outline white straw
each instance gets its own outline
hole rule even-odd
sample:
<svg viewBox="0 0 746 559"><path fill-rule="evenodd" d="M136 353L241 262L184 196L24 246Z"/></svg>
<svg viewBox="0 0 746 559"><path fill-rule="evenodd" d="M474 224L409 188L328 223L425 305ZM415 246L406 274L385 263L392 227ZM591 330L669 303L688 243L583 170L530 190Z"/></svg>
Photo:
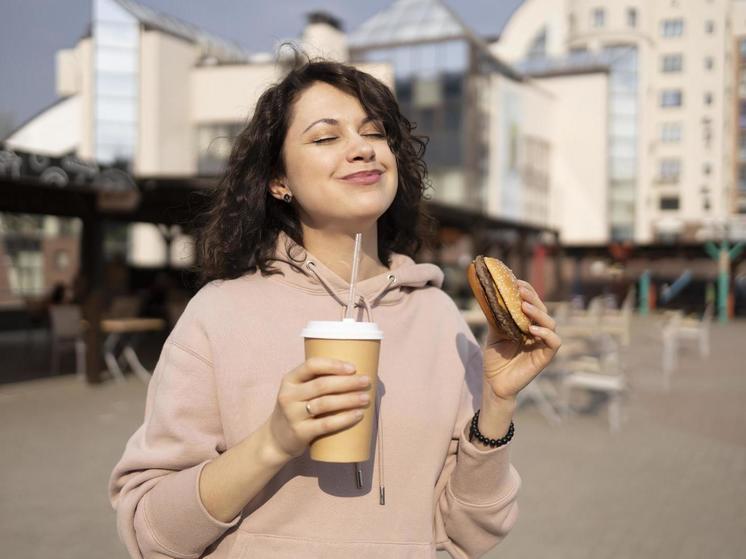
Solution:
<svg viewBox="0 0 746 559"><path fill-rule="evenodd" d="M353 258L352 274L350 284L348 304L345 314L346 319L351 311L352 311L354 302L354 293L358 272L358 265L361 243L362 234L358 232L355 236L355 244Z"/></svg>

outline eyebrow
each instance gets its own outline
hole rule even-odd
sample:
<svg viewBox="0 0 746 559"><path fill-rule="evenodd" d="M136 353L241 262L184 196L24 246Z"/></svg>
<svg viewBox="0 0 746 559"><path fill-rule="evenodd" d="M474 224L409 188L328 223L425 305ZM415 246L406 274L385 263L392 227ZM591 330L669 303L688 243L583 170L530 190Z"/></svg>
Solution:
<svg viewBox="0 0 746 559"><path fill-rule="evenodd" d="M311 128L317 124L322 123L333 125L338 125L339 121L335 119L331 118L322 118L310 124L302 133L302 134L306 132ZM370 116L363 119L360 125L361 126L377 119Z"/></svg>

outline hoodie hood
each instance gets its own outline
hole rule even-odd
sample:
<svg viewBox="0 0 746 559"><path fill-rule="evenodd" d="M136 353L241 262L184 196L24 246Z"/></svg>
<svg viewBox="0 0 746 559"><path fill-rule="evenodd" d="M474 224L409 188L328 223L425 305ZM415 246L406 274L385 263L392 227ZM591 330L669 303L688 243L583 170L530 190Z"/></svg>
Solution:
<svg viewBox="0 0 746 559"><path fill-rule="evenodd" d="M358 312L352 314L356 319L374 322L373 310L376 306L396 304L414 289L430 286L441 288L444 280L444 275L441 269L435 265L427 263L415 263L413 259L403 254L393 253L388 271L362 281L357 282L355 307L364 309L366 317L361 317ZM330 296L340 304L340 319L344 316L348 302L349 290L349 282L339 276L303 247L294 241L285 232L279 232L272 264L283 273L282 277L273 276L288 284L312 294Z"/></svg>
<svg viewBox="0 0 746 559"><path fill-rule="evenodd" d="M378 305L396 305L413 290L430 286L441 288L445 277L442 270L435 265L426 263L418 264L411 258L403 254L393 253L388 271L356 283L355 312L350 315L357 320L375 322L373 309ZM324 295L332 297L340 306L340 321L345 315L347 310L350 284L339 276L303 247L290 238L285 232L279 232L272 263L282 272L282 276L273 275L271 277L314 295ZM376 407L377 421L378 425L376 439L378 470L379 504L385 506L384 428L382 398L377 390ZM355 463L354 480L358 488L363 488L363 474L358 463Z"/></svg>

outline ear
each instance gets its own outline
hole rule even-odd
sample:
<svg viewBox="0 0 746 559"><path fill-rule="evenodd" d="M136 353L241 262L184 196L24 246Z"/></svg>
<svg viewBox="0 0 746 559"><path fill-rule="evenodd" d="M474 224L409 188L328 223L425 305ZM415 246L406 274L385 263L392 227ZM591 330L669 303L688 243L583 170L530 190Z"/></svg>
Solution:
<svg viewBox="0 0 746 559"><path fill-rule="evenodd" d="M271 180L269 184L269 188L271 195L279 200L282 200L283 196L289 192L285 184L284 178L280 178Z"/></svg>

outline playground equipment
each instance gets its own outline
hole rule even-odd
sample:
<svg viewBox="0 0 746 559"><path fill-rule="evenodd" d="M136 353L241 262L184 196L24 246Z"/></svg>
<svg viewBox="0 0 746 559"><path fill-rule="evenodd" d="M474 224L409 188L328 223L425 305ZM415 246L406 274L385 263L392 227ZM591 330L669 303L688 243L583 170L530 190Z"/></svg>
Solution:
<svg viewBox="0 0 746 559"><path fill-rule="evenodd" d="M693 275L691 271L687 269L675 280L673 284L668 287L663 289L661 293L661 303L666 304L672 300L691 282Z"/></svg>
<svg viewBox="0 0 746 559"><path fill-rule="evenodd" d="M728 306L730 283L730 266L732 261L739 256L746 246L745 242L739 242L731 247L729 241L724 238L721 242L719 249L715 244L711 242L706 243L704 249L710 257L718 262L718 315L720 323L727 323L728 319Z"/></svg>

